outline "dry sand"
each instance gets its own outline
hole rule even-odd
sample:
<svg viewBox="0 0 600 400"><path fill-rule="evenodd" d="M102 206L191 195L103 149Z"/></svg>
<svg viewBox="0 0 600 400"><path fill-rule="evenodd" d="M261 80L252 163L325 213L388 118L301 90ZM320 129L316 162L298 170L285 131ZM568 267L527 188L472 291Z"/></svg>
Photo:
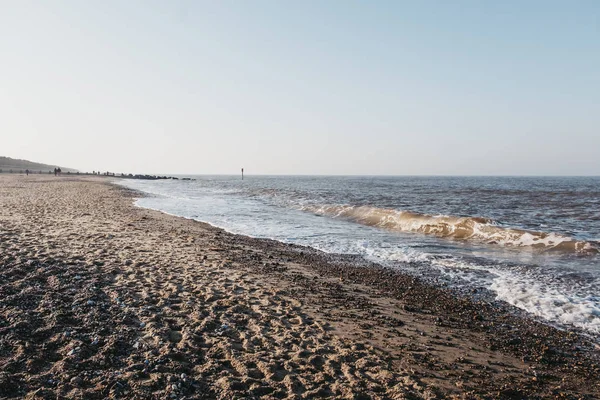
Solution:
<svg viewBox="0 0 600 400"><path fill-rule="evenodd" d="M561 331L517 315L505 305L473 300L424 284L419 280L344 256L329 256L307 248L234 235L204 224L132 206L136 194L108 183L108 179L94 178L0 175L0 398L188 398L392 398L598 398L600 391L597 345L576 333Z"/></svg>

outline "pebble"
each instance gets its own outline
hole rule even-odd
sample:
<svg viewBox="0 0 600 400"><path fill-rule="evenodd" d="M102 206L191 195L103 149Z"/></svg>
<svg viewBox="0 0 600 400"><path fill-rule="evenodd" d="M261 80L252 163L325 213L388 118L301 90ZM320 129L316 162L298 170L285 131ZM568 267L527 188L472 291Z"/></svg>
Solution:
<svg viewBox="0 0 600 400"><path fill-rule="evenodd" d="M83 382L82 378L81 378L78 376L71 378L70 383L76 386L80 386Z"/></svg>
<svg viewBox="0 0 600 400"><path fill-rule="evenodd" d="M88 300L87 302L87 306L88 305L90 306L95 305L95 301L91 300Z"/></svg>

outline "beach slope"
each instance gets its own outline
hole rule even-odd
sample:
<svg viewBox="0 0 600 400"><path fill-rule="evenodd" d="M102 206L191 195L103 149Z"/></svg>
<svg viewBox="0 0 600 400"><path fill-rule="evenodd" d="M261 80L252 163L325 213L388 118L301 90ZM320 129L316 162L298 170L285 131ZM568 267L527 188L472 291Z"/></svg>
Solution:
<svg viewBox="0 0 600 400"><path fill-rule="evenodd" d="M230 234L208 225L132 206L137 194L97 178L0 175L0 398L220 398L393 398L596 398L600 395L598 345L576 333L557 330L519 315L501 304L478 302L427 285L417 279L345 256L331 256L306 248Z"/></svg>

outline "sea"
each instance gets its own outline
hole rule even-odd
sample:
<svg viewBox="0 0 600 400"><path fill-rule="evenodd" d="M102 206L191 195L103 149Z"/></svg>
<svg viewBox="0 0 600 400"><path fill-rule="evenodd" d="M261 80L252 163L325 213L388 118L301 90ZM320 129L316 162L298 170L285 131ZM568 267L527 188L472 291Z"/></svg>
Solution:
<svg viewBox="0 0 600 400"><path fill-rule="evenodd" d="M119 184L148 194L136 200L136 205L208 223L233 233L307 246L329 253L360 255L365 259L465 293L485 293L493 299L505 302L562 329L578 328L594 337L600 337L600 177L460 177L304 176L246 176L243 181L240 176L186 176L192 180L118 180Z"/></svg>

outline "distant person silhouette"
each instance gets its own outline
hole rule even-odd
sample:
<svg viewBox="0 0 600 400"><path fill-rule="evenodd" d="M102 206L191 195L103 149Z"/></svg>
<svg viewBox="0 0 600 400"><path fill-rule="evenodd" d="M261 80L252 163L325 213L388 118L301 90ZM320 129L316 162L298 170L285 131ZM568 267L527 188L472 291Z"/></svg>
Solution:
<svg viewBox="0 0 600 400"><path fill-rule="evenodd" d="M26 174L28 177L29 173L29 171L27 168L26 170Z"/></svg>

